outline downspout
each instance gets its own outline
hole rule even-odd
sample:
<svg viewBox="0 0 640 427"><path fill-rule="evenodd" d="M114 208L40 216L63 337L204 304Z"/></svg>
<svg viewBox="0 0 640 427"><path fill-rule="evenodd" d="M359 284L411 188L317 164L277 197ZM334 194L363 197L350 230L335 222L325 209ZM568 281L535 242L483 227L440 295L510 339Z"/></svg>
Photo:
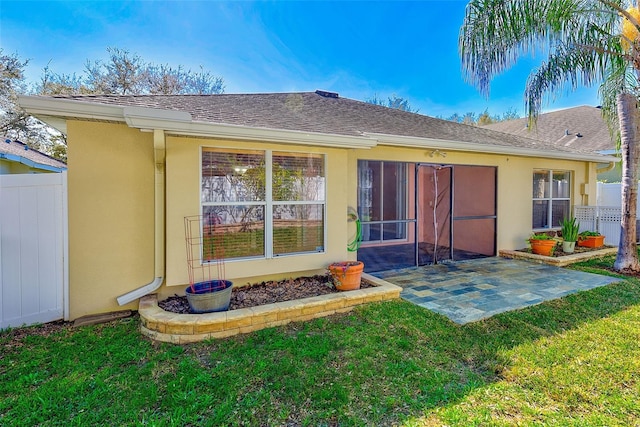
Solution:
<svg viewBox="0 0 640 427"><path fill-rule="evenodd" d="M614 161L610 162L607 165L600 168L596 168L596 173L598 174L608 172L614 169L617 162L612 162Z"/></svg>
<svg viewBox="0 0 640 427"><path fill-rule="evenodd" d="M165 262L165 157L166 153L165 136L163 130L155 129L153 132L155 173L154 182L155 186L154 199L154 218L155 222L154 239L154 280L145 285L127 293L117 297L117 302L121 306L131 302L157 290L162 284L164 280Z"/></svg>

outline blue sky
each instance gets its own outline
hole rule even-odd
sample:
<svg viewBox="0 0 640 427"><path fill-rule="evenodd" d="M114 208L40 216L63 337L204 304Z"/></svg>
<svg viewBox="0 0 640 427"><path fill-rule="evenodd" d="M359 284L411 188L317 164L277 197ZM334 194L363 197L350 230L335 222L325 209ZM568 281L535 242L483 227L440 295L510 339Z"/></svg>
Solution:
<svg viewBox="0 0 640 427"><path fill-rule="evenodd" d="M46 64L56 73L82 73L86 60L107 59L106 47L118 47L139 55L146 61L161 64L179 65L196 70L201 66L224 78L227 93L280 92L326 90L338 92L343 97L361 100L377 95L384 98L393 94L405 98L423 114L446 117L454 113L481 112L488 108L490 114L501 114L512 108L523 114L523 91L527 76L542 58L526 59L493 82L490 99L485 99L462 78L457 46L458 32L463 19L466 2L457 0L365 2L293 1L172 1L50 1L46 2L1 0L0 5L0 44L6 53L17 53L21 58L30 60L26 75L29 81L37 82ZM544 109L551 110L580 105L598 105L597 87L560 95Z"/></svg>

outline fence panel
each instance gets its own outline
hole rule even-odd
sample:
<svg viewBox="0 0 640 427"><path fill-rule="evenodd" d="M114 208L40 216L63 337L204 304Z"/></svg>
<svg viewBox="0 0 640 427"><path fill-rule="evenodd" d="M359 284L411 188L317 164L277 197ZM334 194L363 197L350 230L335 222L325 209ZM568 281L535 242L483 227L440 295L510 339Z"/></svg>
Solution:
<svg viewBox="0 0 640 427"><path fill-rule="evenodd" d="M65 303L64 298L66 275L65 257L66 245L66 172L46 174L12 175L0 175L0 328L13 327L56 320L63 318Z"/></svg>
<svg viewBox="0 0 640 427"><path fill-rule="evenodd" d="M605 244L615 246L619 245L620 234L621 208L617 206L574 206L574 216L580 224L580 231L597 231L605 236Z"/></svg>
<svg viewBox="0 0 640 427"><path fill-rule="evenodd" d="M616 246L619 244L620 234L621 214L622 210L620 207L604 206L600 206L598 210L598 218L599 222L598 227L598 231L605 236L605 244Z"/></svg>
<svg viewBox="0 0 640 427"><path fill-rule="evenodd" d="M574 207L574 216L580 225L580 231L597 231L597 226L598 210L596 206L582 206L578 205Z"/></svg>
<svg viewBox="0 0 640 427"><path fill-rule="evenodd" d="M596 197L598 206L621 207L621 183L604 183L598 182L596 189L597 196ZM640 219L640 204L638 204L637 209L637 215ZM640 181L639 183L639 190L640 188Z"/></svg>

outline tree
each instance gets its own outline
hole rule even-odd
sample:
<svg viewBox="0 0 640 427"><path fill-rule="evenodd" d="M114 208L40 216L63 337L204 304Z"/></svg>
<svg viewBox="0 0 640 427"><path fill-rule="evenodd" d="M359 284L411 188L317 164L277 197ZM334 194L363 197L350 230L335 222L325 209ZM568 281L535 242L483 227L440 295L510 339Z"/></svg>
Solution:
<svg viewBox="0 0 640 427"><path fill-rule="evenodd" d="M17 54L6 55L0 47L0 136L18 140L25 143L30 147L52 155L59 151L62 135L38 120L26 114L27 113L17 105L17 95L28 91L24 76L24 70L29 60L21 60ZM53 156L63 161L67 156L59 155Z"/></svg>
<svg viewBox="0 0 640 427"><path fill-rule="evenodd" d="M515 108L511 107L505 112L503 114L497 121L505 121L512 120L520 118L519 114Z"/></svg>
<svg viewBox="0 0 640 427"><path fill-rule="evenodd" d="M222 77L215 76L208 71L205 71L201 65L199 72L191 72L190 69L187 73L185 85L180 93L191 94L219 94L224 93L224 82Z"/></svg>
<svg viewBox="0 0 640 427"><path fill-rule="evenodd" d="M23 110L17 106L17 95L24 91L24 69L29 61L21 61L17 54L9 55L4 54L3 50L0 47L0 107L2 114L0 124L0 131L3 135L12 136L16 138L22 133L26 132L27 128L28 117ZM7 135L11 133L15 135Z"/></svg>
<svg viewBox="0 0 640 427"><path fill-rule="evenodd" d="M471 112L467 112L463 117L462 115L462 123L465 124L470 125L474 125L476 121L476 117L475 113Z"/></svg>
<svg viewBox="0 0 640 427"><path fill-rule="evenodd" d="M224 92L223 78L215 76L201 67L199 72L186 71L180 66L173 68L168 65L161 65L157 66L152 64L146 68L145 77L144 88L149 94L218 94Z"/></svg>
<svg viewBox="0 0 640 427"><path fill-rule="evenodd" d="M483 126L493 123L515 119L520 117L514 108L509 108L502 116L498 115L491 115L487 109L478 115L472 112L468 112L462 115L455 113L448 117L437 116L437 118L450 121L472 125Z"/></svg>
<svg viewBox="0 0 640 427"><path fill-rule="evenodd" d="M107 61L97 60L87 60L83 74L59 74L52 71L48 64L44 69L41 79L34 87L36 93L42 95L110 94L117 95L142 94L217 94L224 93L224 80L201 68L196 72L186 70L181 66L173 67L167 64L157 65L144 61L140 56L125 49L107 48L109 56ZM66 162L66 142L63 135L56 132L34 119L27 116L17 105L15 96L7 103L24 117L20 120L14 120L10 127L16 132L20 127L25 133L28 129L32 134L26 141L34 148L41 149L48 154ZM19 68L19 72L13 71L18 78L13 79L13 83L23 82L22 71L28 61L21 62L15 57L7 57L7 67ZM37 138L34 132L38 131Z"/></svg>
<svg viewBox="0 0 640 427"><path fill-rule="evenodd" d="M638 163L639 156L638 145L640 118L638 112L637 90L640 73L640 41L637 31L639 27L637 8L626 10L626 2L619 0L473 0L468 4L459 39L459 47L464 75L488 98L491 79L511 67L520 57L532 53L542 53L547 58L538 69L533 70L528 79L525 90L525 104L530 123L533 127L545 97L556 94L568 85L572 90L582 85L590 85L600 82L600 94L606 119L611 123L618 121L623 161L623 175L622 196L623 210L620 245L614 268L619 271L625 270L640 271L636 242L636 218ZM627 33L620 34L620 16Z"/></svg>
<svg viewBox="0 0 640 427"><path fill-rule="evenodd" d="M494 116L493 118L489 113L487 108L478 117L476 123L478 126L482 126L494 123L498 121L500 120L494 120Z"/></svg>
<svg viewBox="0 0 640 427"><path fill-rule="evenodd" d="M385 101L376 94L374 94L373 97L366 99L365 102L372 104L400 110L414 113L418 113L420 109L415 109L410 105L408 100L404 98L399 97L394 94Z"/></svg>
<svg viewBox="0 0 640 427"><path fill-rule="evenodd" d="M113 94L118 95L141 94L217 94L224 93L224 82L222 77L218 77L200 67L199 71L186 70L181 66L173 67L167 64L158 65L144 61L140 56L125 49L113 48L106 48L109 55L108 61L96 60L87 60L83 75L79 76L75 74L58 74L51 71L47 65L40 82L36 87L36 92L43 95L70 94Z"/></svg>
<svg viewBox="0 0 640 427"><path fill-rule="evenodd" d="M109 60L105 63L99 60L92 61L87 61L85 69L87 86L91 87L94 93L125 95L143 93L144 89L145 73L145 65L139 55L135 54L130 54L128 50L113 48L107 48L109 55Z"/></svg>
<svg viewBox="0 0 640 427"><path fill-rule="evenodd" d="M83 79L74 74L60 75L52 73L48 65L43 70L43 74L39 83L36 84L35 89L35 93L42 95L61 95L84 94L89 94L93 92L84 84Z"/></svg>

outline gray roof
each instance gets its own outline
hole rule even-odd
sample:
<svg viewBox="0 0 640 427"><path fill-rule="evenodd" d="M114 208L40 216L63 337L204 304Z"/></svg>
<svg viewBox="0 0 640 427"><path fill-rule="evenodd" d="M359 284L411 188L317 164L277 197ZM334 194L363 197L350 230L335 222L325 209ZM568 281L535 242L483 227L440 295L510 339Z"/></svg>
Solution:
<svg viewBox="0 0 640 427"><path fill-rule="evenodd" d="M591 152L602 152L616 149L616 142L611 138L608 127L602 116L602 108L587 106L580 106L542 114L538 118L536 127L531 129L527 127L528 119L524 118L495 123L484 127L488 129L541 140L551 143L558 147L574 148Z"/></svg>
<svg viewBox="0 0 640 427"><path fill-rule="evenodd" d="M592 153L575 146L561 146L529 137L503 133L480 127L471 126L340 97L327 92L314 92L253 94L183 95L75 95L54 97L79 101L112 105L141 107L188 112L194 121L217 124L227 124L258 128L278 129L352 136L359 136L365 133L374 133L489 145L572 153Z"/></svg>
<svg viewBox="0 0 640 427"><path fill-rule="evenodd" d="M43 167L45 169L51 170L51 168L58 169L66 169L68 165L37 150L30 148L25 144L17 140L14 140L4 137L0 143L0 158L6 158L10 160L18 161L32 167Z"/></svg>

